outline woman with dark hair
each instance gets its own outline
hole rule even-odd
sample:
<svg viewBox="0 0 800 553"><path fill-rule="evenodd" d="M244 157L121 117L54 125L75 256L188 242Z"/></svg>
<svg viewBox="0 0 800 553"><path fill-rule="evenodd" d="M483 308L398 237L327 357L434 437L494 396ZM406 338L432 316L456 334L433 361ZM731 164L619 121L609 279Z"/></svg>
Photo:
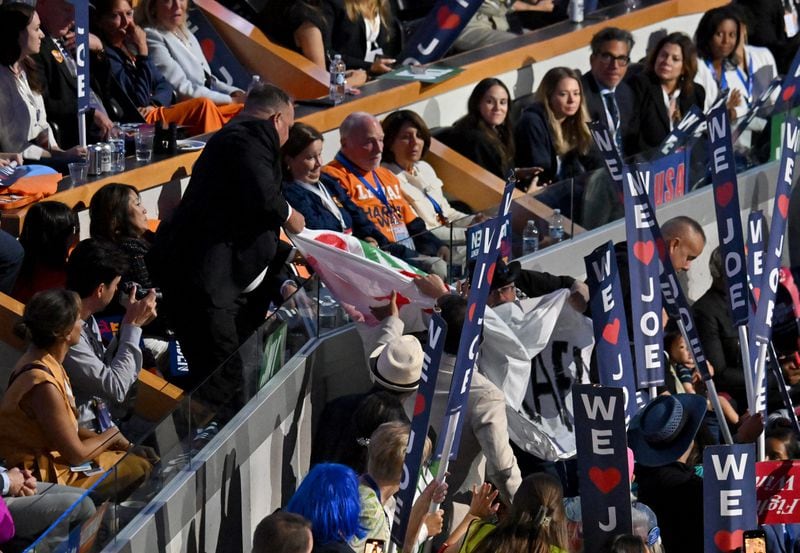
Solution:
<svg viewBox="0 0 800 553"><path fill-rule="evenodd" d="M685 33L675 32L663 37L653 49L646 63L644 71L635 77L631 83L634 93L634 100L639 116L639 151L644 152L659 146L673 128L694 105L702 110L705 102L705 91L702 86L693 82L697 69L697 58L694 44Z"/></svg>
<svg viewBox="0 0 800 553"><path fill-rule="evenodd" d="M140 114L148 124L163 124L174 123L187 126L188 135L197 135L215 131L242 109L239 104L216 105L210 98L195 98L173 103L174 89L157 68L150 57L145 31L133 21L133 10L128 0L94 0L89 27L102 41L105 48L101 57L106 61L111 73L129 99Z"/></svg>
<svg viewBox="0 0 800 553"><path fill-rule="evenodd" d="M515 152L514 138L511 124L508 116L511 105L510 91L501 80L494 78L485 78L476 85L468 100L467 114L455 122L451 128L446 130L440 137L441 141L456 151L502 179L506 179L509 172L513 167Z"/></svg>
<svg viewBox="0 0 800 553"><path fill-rule="evenodd" d="M135 281L143 290L154 287L144 259L150 248L153 234L148 228L147 211L141 204L141 198L137 189L131 185L111 183L104 186L93 195L90 204L90 234L93 238L104 239L114 243L128 256L129 268L127 272L122 278L122 282Z"/></svg>
<svg viewBox="0 0 800 553"><path fill-rule="evenodd" d="M516 158L518 166L541 167L540 182L553 182L581 174L597 165L588 155L592 141L588 126L589 117L584 98L580 72L565 67L556 67L548 71L544 76L536 92L536 102L524 110L515 128Z"/></svg>
<svg viewBox="0 0 800 553"><path fill-rule="evenodd" d="M361 509L358 477L352 469L343 465L332 463L320 463L311 469L285 507L285 511L299 514L311 522L314 541L313 553L353 553L353 549L348 544L351 540L363 538L366 532L360 527L359 518Z"/></svg>
<svg viewBox="0 0 800 553"><path fill-rule="evenodd" d="M127 452L132 444L114 426L99 434L78 426L74 398L69 378L62 364L67 351L79 341L83 322L80 318L80 300L75 292L63 290L48 290L34 295L26 306L19 329L31 343L12 371L8 387L0 402L0 454L9 466L17 466L29 470L41 481L90 488L101 478L103 473L113 468L116 473L98 485L94 492L103 497L127 495L149 476L151 466L147 460ZM84 464L91 465L83 470L73 469Z"/></svg>
<svg viewBox="0 0 800 553"><path fill-rule="evenodd" d="M736 66L736 52L739 44L741 32L741 22L730 6L721 6L707 11L702 17L696 30L694 39L697 50L698 66L694 80L703 87L706 92L704 111L709 109L722 89L729 89L726 74L728 69ZM735 108L742 104L741 92L736 89L731 89L731 93L727 103L731 117L735 118Z"/></svg>
<svg viewBox="0 0 800 553"><path fill-rule="evenodd" d="M303 214L308 228L318 230L326 229L352 234L375 245L384 246L389 242L384 236L365 216L358 216L363 212L354 206L346 207L353 202L335 181L322 175L322 150L323 138L321 133L309 125L299 122L294 124L290 130L288 139L282 148L284 182L283 187L283 194L289 204Z"/></svg>
<svg viewBox="0 0 800 553"><path fill-rule="evenodd" d="M706 107L717 95L719 90L730 89L727 105L731 121L744 117L769 86L778 73L775 58L769 49L748 45L748 22L742 7L735 5L728 5L710 10L700 20L695 37L700 60L696 81L701 83L706 90ZM754 140L754 133L759 133L766 128L768 121L762 117L756 117L738 138L736 144L738 152L752 158L754 154L750 147L756 142L767 148L768 139L762 141ZM763 138L767 139L768 133L764 133ZM772 100L778 96L777 90Z"/></svg>
<svg viewBox="0 0 800 553"><path fill-rule="evenodd" d="M514 496L509 514L497 525L484 521L477 521L471 524L460 548L447 548L448 552L456 551L468 553L493 553L499 551L510 553L566 553L568 549L567 522L563 504L563 492L561 484L557 478L545 473L534 473L524 479Z"/></svg>
<svg viewBox="0 0 800 553"><path fill-rule="evenodd" d="M348 69L364 69L371 77L390 72L395 61L393 57L399 53L399 33L395 25L388 0L322 0L322 11L325 21L323 43L335 54L340 54Z"/></svg>
<svg viewBox="0 0 800 553"><path fill-rule="evenodd" d="M19 241L26 254L12 296L24 304L37 292L51 288L64 288L66 281L66 263L70 251L78 241L79 231L78 215L63 203L54 201L44 201L33 204L27 212Z"/></svg>
<svg viewBox="0 0 800 553"><path fill-rule="evenodd" d="M383 165L397 175L402 193L414 210L424 221L427 229L443 240L463 243L465 239L465 228L484 219L482 214L471 216L452 207L443 193L443 183L436 174L432 166L421 159L428 153L431 142L431 134L426 124L418 114L410 110L398 110L387 116L382 123L384 135Z"/></svg>
<svg viewBox="0 0 800 553"><path fill-rule="evenodd" d="M60 149L48 123L42 96L43 86L37 77L38 73L31 55L38 53L44 36L40 28L39 16L30 5L19 3L0 5L0 122L0 152L21 153L24 158L38 160L45 158L74 158L86 155L85 148L78 146L66 151Z"/></svg>

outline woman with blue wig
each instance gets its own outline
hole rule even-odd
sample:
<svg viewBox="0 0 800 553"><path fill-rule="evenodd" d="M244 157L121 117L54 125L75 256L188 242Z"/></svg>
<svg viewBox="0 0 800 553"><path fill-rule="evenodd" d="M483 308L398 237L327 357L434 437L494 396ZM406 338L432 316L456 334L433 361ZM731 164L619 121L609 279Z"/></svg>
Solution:
<svg viewBox="0 0 800 553"><path fill-rule="evenodd" d="M313 553L353 553L353 549L347 543L354 538L363 538L367 532L359 525L360 506L359 485L356 473L350 468L344 465L331 463L320 463L312 468L300 485L284 510L301 515L311 522L314 542Z"/></svg>

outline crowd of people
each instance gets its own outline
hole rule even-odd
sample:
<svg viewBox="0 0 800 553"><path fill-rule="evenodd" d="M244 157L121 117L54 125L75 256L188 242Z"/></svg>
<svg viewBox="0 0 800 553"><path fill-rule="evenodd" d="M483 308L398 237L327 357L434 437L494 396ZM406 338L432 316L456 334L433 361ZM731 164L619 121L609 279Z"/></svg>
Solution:
<svg viewBox="0 0 800 553"><path fill-rule="evenodd" d="M339 150L332 160L322 159L323 133L295 119L293 100L277 86L258 82L246 93L215 78L187 24L185 0L97 0L92 4L90 137L105 138L116 122L180 123L196 134L215 131L193 168L190 182L174 214L153 233L136 187L109 183L94 194L89 208L91 238L80 242L77 213L57 201L38 202L29 209L18 241L1 234L0 289L26 304L18 332L29 342L0 401L1 489L21 539L32 541L88 488L94 501L126 498L151 476L157 452L136 443L138 428L130 423L137 378L144 367L158 371L211 409L238 409L246 383L235 353L271 311L304 284L292 271L291 246L280 236L310 229L347 233L428 273L414 282L449 325L431 412L432 439L443 419L467 309L464 286L451 292L452 264L464 265L466 229L487 219L450 195L426 157L435 135L418 113L402 108L380 119L369 112L351 112L339 127ZM514 175L521 190L539 188L604 166L587 124L605 122L622 154L646 159L692 108L707 109L720 90L731 89L726 105L734 125L780 72L786 41L768 42L762 15L741 1L705 13L693 39L678 31L659 38L640 64L630 59L634 41L629 31L607 26L592 37L587 73L556 66L543 75L532 100L515 111L509 87L498 78L483 79L471 91L464 116L435 137L501 180ZM373 311L378 329L362 330L372 389L327 403L313 442L312 467L286 505L257 525L253 551L379 551L388 544L423 361L420 337L406 331L395 292ZM712 285L693 307L724 412L714 413L682 336L666 323L664 348L670 363L661 393L632 419L628 435L630 476L638 490L633 535L620 535L607 544L608 551L702 551L702 447L719 442L725 424L739 442L752 442L766 428L766 455L772 459L793 459L800 450L777 395L778 380L769 379L770 419L748 412L740 348L730 315L719 249L711 254ZM514 439L507 392L489 367L479 366L469 389L458 458L451 463L446 485L423 473L402 547L409 552L431 538L439 551L580 552L582 535L575 460L558 460ZM35 9L15 2L0 7L0 167L32 160L57 164L86 155L77 143L74 9L66 0L39 0ZM265 29L322 66L330 51L343 54L354 83L390 71L401 44L388 4L375 0L281 2L282 26L274 29L276 11L263 14ZM525 301L561 293L565 309L589 318L587 285L571 276L521 270L519 262L497 262L487 306L498 313L512 313ZM470 49L514 37L514 28L535 26L538 14L558 17L563 1L500 3L486 0L462 38ZM702 225L683 215L661 225L666 251L677 271L687 271L707 245ZM776 336L777 356L791 397L800 396L797 322ZM610 221L622 207L613 190L596 182L581 193L601 207L572 215ZM756 117L740 138L738 154L749 162L761 161L770 120ZM95 512L94 502L84 497L46 538L53 544ZM573 383L596 381L596 366L549 383L557 404ZM176 373L165 369L171 344L178 343L190 370ZM97 320L110 313L121 318L115 338L105 342ZM617 260L626 283L627 248L617 244ZM773 542L785 544L792 531L771 529ZM535 415L541 400L536 391L524 407ZM757 37L774 50L748 44ZM102 482L101 474L113 468L115 477ZM225 182L225 202L218 201L221 182ZM496 335L486 331L487 349Z"/></svg>

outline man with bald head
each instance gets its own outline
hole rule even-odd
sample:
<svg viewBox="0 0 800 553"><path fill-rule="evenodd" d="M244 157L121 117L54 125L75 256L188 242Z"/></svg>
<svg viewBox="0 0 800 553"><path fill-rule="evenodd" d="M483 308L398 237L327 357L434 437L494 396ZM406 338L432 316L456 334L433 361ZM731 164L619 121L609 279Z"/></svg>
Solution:
<svg viewBox="0 0 800 553"><path fill-rule="evenodd" d="M347 195L352 202L343 203L344 207L355 205L381 233L376 237L356 236L361 239L375 238L380 246L385 248L391 253L427 271L446 278L449 248L425 228L425 224L402 195L397 177L390 171L381 166L384 133L378 119L366 112L354 112L345 119L340 127L341 148L335 159L323 168L324 178L328 184L335 180L334 190Z"/></svg>
<svg viewBox="0 0 800 553"><path fill-rule="evenodd" d="M688 271L693 260L701 255L706 243L706 237L701 225L693 219L687 216L678 216L667 221L661 227L662 234L673 266L676 272Z"/></svg>

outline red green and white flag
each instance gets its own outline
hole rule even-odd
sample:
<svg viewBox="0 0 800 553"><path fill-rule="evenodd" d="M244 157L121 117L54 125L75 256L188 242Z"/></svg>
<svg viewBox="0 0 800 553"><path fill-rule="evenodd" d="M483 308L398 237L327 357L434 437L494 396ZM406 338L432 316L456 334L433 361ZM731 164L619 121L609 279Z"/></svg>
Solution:
<svg viewBox="0 0 800 553"><path fill-rule="evenodd" d="M423 311L431 312L436 300L419 292L413 281L426 273L364 241L353 236L334 231L305 229L301 234L291 236L294 244L336 299L354 320L374 325L378 322L370 312L370 307L385 305L389 299L392 291L396 291L400 317L404 321L406 333L425 329L422 315Z"/></svg>

